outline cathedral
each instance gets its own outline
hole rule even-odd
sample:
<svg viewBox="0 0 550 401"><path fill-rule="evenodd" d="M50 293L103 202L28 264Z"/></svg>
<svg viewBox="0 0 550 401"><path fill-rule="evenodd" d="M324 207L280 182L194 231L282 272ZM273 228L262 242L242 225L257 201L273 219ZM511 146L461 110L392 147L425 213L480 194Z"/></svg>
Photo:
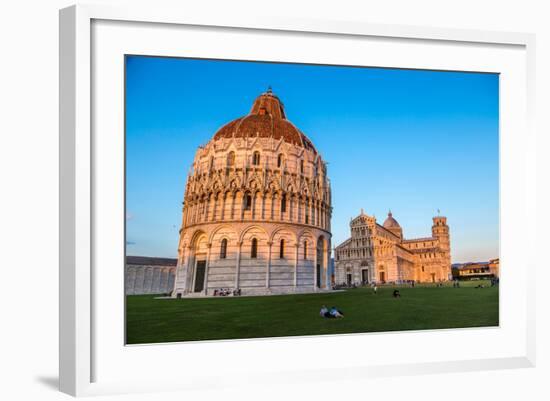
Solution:
<svg viewBox="0 0 550 401"><path fill-rule="evenodd" d="M383 225L378 224L375 217L370 216L361 211L360 215L350 221L351 237L335 248L335 275L334 280L337 285L358 285L370 283L434 282L447 281L451 274L450 243L449 229L446 217L440 216L433 217L432 236L427 238L404 239L401 227L390 211Z"/></svg>
<svg viewBox="0 0 550 401"><path fill-rule="evenodd" d="M288 120L282 101L270 89L255 99L248 115L236 119L221 127L207 144L197 149L185 188L174 291L173 297L214 295L217 289L239 290L242 295L262 295L313 292L330 288L329 267L331 256L331 192L326 163L306 135Z"/></svg>

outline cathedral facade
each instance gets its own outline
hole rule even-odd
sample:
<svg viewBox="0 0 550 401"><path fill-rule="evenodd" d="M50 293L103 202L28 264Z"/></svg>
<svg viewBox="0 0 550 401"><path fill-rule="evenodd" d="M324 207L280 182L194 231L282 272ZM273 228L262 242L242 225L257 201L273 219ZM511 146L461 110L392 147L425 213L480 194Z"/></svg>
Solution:
<svg viewBox="0 0 550 401"><path fill-rule="evenodd" d="M207 144L198 148L186 183L178 251L178 258L173 296L191 296L212 295L216 289L240 290L243 295L261 295L311 292L329 288L329 263L331 255L331 191L327 173L327 166L311 141L287 119L283 103L270 89L255 99L249 114L230 122L219 129Z"/></svg>
<svg viewBox="0 0 550 401"><path fill-rule="evenodd" d="M350 221L351 237L335 248L335 284L358 285L370 283L399 283L411 281L420 282L437 282L449 280L451 273L450 242L450 235L446 217L440 216L433 217L432 236L427 238L404 239L402 228L390 212L382 225L378 224L375 217L367 215L361 210L361 214Z"/></svg>

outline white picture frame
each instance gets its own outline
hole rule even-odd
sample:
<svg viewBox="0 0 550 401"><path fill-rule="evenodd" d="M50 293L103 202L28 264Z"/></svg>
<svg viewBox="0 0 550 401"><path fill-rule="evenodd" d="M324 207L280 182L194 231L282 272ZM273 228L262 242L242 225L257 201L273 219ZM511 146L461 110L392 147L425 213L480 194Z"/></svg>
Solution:
<svg viewBox="0 0 550 401"><path fill-rule="evenodd" d="M94 273L95 262L103 257L94 251L94 242L99 230L97 197L98 183L94 178L99 168L97 155L109 144L95 142L93 136L94 118L98 118L92 97L101 95L92 84L93 77L103 66L94 57L105 42L100 38L94 43L94 24L106 22L106 33L118 32L152 26L159 27L149 37L152 42L168 33L162 30L183 27L229 30L248 36L258 32L268 35L304 35L329 40L334 37L352 39L370 38L389 42L402 40L442 47L448 45L467 47L511 49L508 56L517 61L523 80L515 76L512 88L523 94L516 101L521 110L503 105L500 110L511 120L503 129L510 135L501 146L502 163L501 168L501 244L510 243L515 237L509 228L520 219L535 224L535 133L532 127L535 77L534 72L534 34L474 31L468 30L368 24L364 22L300 20L250 16L219 18L203 15L187 15L184 10L169 10L150 8L118 8L78 5L61 10L60 15L60 390L74 396L140 391L181 390L206 388L214 377L219 379L224 372L207 373L198 362L187 374L185 381L162 373L149 372L146 380L102 375L101 368L107 361L118 368L122 362L106 352L102 303L93 298L98 287L113 295L117 290L103 285L106 276ZM284 361L274 361L272 366L256 366L253 372L243 364L239 369L251 373L258 383L268 383L274 375L283 380L292 380L298 370L302 381L344 377L360 378L414 373L449 372L535 366L534 280L525 280L526 275L533 275L536 264L536 254L529 243L519 241L518 246L527 256L522 259L513 294L504 273L501 296L501 313L508 313L516 303L517 327L504 326L484 332L473 330L426 331L409 334L429 342L440 341L442 336L466 337L495 336L495 349L485 353L477 351L460 358L442 354L441 359L419 360L412 354L378 359L374 355L371 363L360 361L354 364L325 357L285 371ZM343 335L297 339L260 340L209 342L184 346L189 358L205 353L270 352L277 354L290 347L297 353L296 342L306 353L309 346L337 346ZM141 351L148 353L144 358L166 358L155 354L167 354L183 347L179 344L125 349L121 341L121 359L139 360ZM239 385L239 381L229 375L217 385ZM503 259L502 269L506 269L506 260L515 261L519 257L511 251ZM365 336L345 337L347 342L364 341ZM513 193L519 182L524 186L521 194ZM510 329L510 336L497 339L499 329L502 334ZM509 213L512 206L518 206L519 214ZM500 72L497 67L487 67L487 71ZM390 334L370 334L379 338ZM510 352L504 352L505 344L509 344ZM388 66L388 60L378 66Z"/></svg>

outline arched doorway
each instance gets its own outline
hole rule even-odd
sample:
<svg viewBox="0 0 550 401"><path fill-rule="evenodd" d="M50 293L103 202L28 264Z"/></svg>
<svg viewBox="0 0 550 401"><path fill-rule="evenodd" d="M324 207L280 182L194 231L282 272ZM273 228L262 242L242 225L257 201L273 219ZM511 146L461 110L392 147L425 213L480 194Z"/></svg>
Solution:
<svg viewBox="0 0 550 401"><path fill-rule="evenodd" d="M347 266L346 271L345 284L349 287L351 287L353 280L353 271L351 266Z"/></svg>
<svg viewBox="0 0 550 401"><path fill-rule="evenodd" d="M186 290L189 292L197 293L201 293L205 291L207 283L208 266L207 265L207 253L208 249L207 242L207 237L205 233L201 232L195 235L193 240L191 246L188 264L188 282Z"/></svg>
<svg viewBox="0 0 550 401"><path fill-rule="evenodd" d="M365 285L369 283L369 275L368 262L366 261L362 261L360 265L361 267L361 275L362 285Z"/></svg>

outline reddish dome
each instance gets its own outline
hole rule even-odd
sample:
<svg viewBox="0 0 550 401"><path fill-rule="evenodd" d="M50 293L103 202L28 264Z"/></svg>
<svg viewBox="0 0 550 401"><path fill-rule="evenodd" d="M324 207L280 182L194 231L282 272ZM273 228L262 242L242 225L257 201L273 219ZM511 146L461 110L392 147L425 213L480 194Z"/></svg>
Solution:
<svg viewBox="0 0 550 401"><path fill-rule="evenodd" d="M384 221L383 226L384 228L389 229L401 228L398 222L394 219L392 214L391 211L390 211L386 220Z"/></svg>
<svg viewBox="0 0 550 401"><path fill-rule="evenodd" d="M277 96L272 93L271 88L268 91L260 95L254 102L250 112L247 116L241 117L226 124L217 131L213 138L215 140L223 138L244 138L251 137L271 138L278 140L282 138L286 142L303 147L316 153L316 151L311 141L297 128L289 121L286 118L283 104Z"/></svg>

